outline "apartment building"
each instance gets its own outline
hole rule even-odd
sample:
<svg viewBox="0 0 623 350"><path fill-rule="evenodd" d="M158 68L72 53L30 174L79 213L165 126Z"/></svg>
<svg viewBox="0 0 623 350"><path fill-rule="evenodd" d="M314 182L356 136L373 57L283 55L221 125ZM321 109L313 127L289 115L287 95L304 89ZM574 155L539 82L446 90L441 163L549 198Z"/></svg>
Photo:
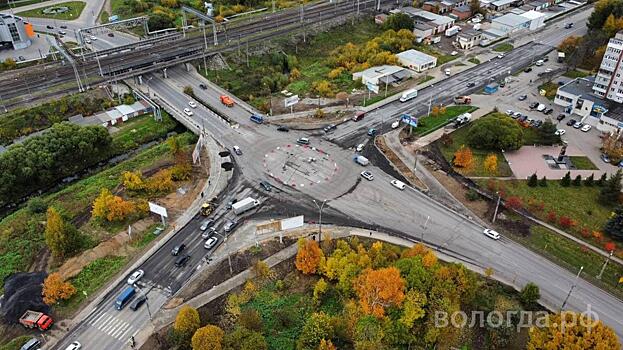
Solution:
<svg viewBox="0 0 623 350"><path fill-rule="evenodd" d="M615 37L610 39L597 74L593 88L594 93L599 96L618 103L623 103L623 66L621 63L623 56L623 32L618 32Z"/></svg>

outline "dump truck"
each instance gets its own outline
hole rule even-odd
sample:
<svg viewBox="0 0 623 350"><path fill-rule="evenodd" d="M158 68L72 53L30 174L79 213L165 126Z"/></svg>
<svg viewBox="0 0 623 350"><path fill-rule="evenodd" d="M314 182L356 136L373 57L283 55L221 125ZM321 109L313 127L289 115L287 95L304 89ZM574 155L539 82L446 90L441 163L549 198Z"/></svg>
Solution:
<svg viewBox="0 0 623 350"><path fill-rule="evenodd" d="M244 212L259 206L260 202L260 201L255 199L251 197L247 197L233 204L232 207L234 213L238 215Z"/></svg>
<svg viewBox="0 0 623 350"><path fill-rule="evenodd" d="M212 212L213 208L210 202L204 202L202 206L200 212L202 216L208 216Z"/></svg>
<svg viewBox="0 0 623 350"><path fill-rule="evenodd" d="M457 104L471 104L471 100L472 101L470 96L458 96L454 98L454 103Z"/></svg>
<svg viewBox="0 0 623 350"><path fill-rule="evenodd" d="M41 312L31 311L33 310L28 310L20 317L19 322L20 323L27 328L33 329L36 328L42 331L49 329L52 325L53 321L51 317Z"/></svg>
<svg viewBox="0 0 623 350"><path fill-rule="evenodd" d="M221 95L220 97L220 101L225 105L228 107L232 107L234 106L234 102L232 98L226 95Z"/></svg>
<svg viewBox="0 0 623 350"><path fill-rule="evenodd" d="M353 158L355 162L363 166L367 166L369 164L369 160L366 157L362 156L356 156Z"/></svg>

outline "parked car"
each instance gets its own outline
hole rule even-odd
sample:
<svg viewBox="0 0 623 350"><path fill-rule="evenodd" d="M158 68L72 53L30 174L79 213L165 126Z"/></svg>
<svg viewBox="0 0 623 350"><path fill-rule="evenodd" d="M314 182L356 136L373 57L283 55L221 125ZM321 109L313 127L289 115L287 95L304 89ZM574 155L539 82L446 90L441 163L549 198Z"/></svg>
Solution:
<svg viewBox="0 0 623 350"><path fill-rule="evenodd" d="M400 121L398 120L396 121L394 121L391 125L392 129L395 129L399 127L400 123Z"/></svg>
<svg viewBox="0 0 623 350"><path fill-rule="evenodd" d="M49 29L54 29L54 27L50 25L47 25L46 28Z"/></svg>
<svg viewBox="0 0 623 350"><path fill-rule="evenodd" d="M363 143L358 145L357 145L355 150L357 151L355 152L359 152L363 151L363 150L365 146Z"/></svg>
<svg viewBox="0 0 623 350"><path fill-rule="evenodd" d="M77 342L79 341L75 341L73 342L64 349L67 350L78 350L82 348L81 343Z"/></svg>
<svg viewBox="0 0 623 350"><path fill-rule="evenodd" d="M67 33L67 32L63 30L59 30L58 34L62 35L66 35Z"/></svg>
<svg viewBox="0 0 623 350"><path fill-rule="evenodd" d="M523 94L525 95L520 95L518 98L519 101L523 101L527 99L527 95Z"/></svg>
<svg viewBox="0 0 623 350"><path fill-rule="evenodd" d="M500 234L494 230L490 229L484 229L483 233L487 236L495 240L501 239L500 238Z"/></svg>
<svg viewBox="0 0 623 350"><path fill-rule="evenodd" d="M261 187L265 190L269 192L272 190L272 186L266 181L261 181L260 184Z"/></svg>
<svg viewBox="0 0 623 350"><path fill-rule="evenodd" d="M528 73L532 71L532 68L530 67L528 67L524 69L524 72Z"/></svg>
<svg viewBox="0 0 623 350"><path fill-rule="evenodd" d="M542 112L546 115L550 115L549 114L553 113L554 109L553 111L553 108L548 108L546 109Z"/></svg>
<svg viewBox="0 0 623 350"><path fill-rule="evenodd" d="M556 119L559 121L563 120L566 116L565 114L559 114Z"/></svg>
<svg viewBox="0 0 623 350"><path fill-rule="evenodd" d="M600 158L601 158L602 161L606 163L610 163L610 161L609 157L605 154L601 154Z"/></svg>
<svg viewBox="0 0 623 350"><path fill-rule="evenodd" d="M114 37L114 33L112 32L110 32L106 35L110 37Z"/></svg>
<svg viewBox="0 0 623 350"><path fill-rule="evenodd" d="M127 283L131 285L135 284L144 274L144 271L139 269L140 270L137 270L128 278Z"/></svg>
<svg viewBox="0 0 623 350"><path fill-rule="evenodd" d="M592 127L593 126L587 124L585 125L581 128L581 131L586 132L588 132Z"/></svg>
<svg viewBox="0 0 623 350"><path fill-rule="evenodd" d="M286 126L285 126L282 125L278 127L277 130L283 132L289 132L289 128Z"/></svg>
<svg viewBox="0 0 623 350"><path fill-rule="evenodd" d="M523 115L519 112L515 112L512 116L513 119L516 119L522 116Z"/></svg>
<svg viewBox="0 0 623 350"><path fill-rule="evenodd" d="M536 128L538 128L542 126L543 122L542 120L536 120L533 122L533 126Z"/></svg>
<svg viewBox="0 0 623 350"><path fill-rule="evenodd" d="M308 145L310 144L310 140L307 138L302 137L302 138L297 139L296 143L303 145Z"/></svg>
<svg viewBox="0 0 623 350"><path fill-rule="evenodd" d="M364 178L369 181L371 181L375 178L374 177L371 172L367 171L363 171L360 175Z"/></svg>
<svg viewBox="0 0 623 350"><path fill-rule="evenodd" d="M538 102L534 102L530 104L529 107L531 110L536 108L540 105L539 104Z"/></svg>
<svg viewBox="0 0 623 350"><path fill-rule="evenodd" d="M186 247L185 244L179 244L181 245L177 245L172 249L171 253L173 256L177 256L178 255L183 251L184 251Z"/></svg>
<svg viewBox="0 0 623 350"><path fill-rule="evenodd" d="M566 132L566 130L564 129L558 129L554 134L558 136L561 136L565 134Z"/></svg>
<svg viewBox="0 0 623 350"><path fill-rule="evenodd" d="M568 126L573 126L576 122L576 120L575 119L571 119L565 124Z"/></svg>
<svg viewBox="0 0 623 350"><path fill-rule="evenodd" d="M583 125L583 123L578 121L579 122L576 122L573 126L573 128L578 129L580 129Z"/></svg>
<svg viewBox="0 0 623 350"><path fill-rule="evenodd" d="M517 119L520 122L525 122L528 118L528 116L527 115L523 115Z"/></svg>
<svg viewBox="0 0 623 350"><path fill-rule="evenodd" d="M506 113L508 116L512 116L515 112L514 111L509 109L509 110L506 111Z"/></svg>
<svg viewBox="0 0 623 350"><path fill-rule="evenodd" d="M240 146L234 145L233 148L234 153L237 155L241 155L243 154L240 148L238 147Z"/></svg>
<svg viewBox="0 0 623 350"><path fill-rule="evenodd" d="M204 247L206 249L211 249L215 246L218 241L218 238L216 237L211 237L205 242Z"/></svg>

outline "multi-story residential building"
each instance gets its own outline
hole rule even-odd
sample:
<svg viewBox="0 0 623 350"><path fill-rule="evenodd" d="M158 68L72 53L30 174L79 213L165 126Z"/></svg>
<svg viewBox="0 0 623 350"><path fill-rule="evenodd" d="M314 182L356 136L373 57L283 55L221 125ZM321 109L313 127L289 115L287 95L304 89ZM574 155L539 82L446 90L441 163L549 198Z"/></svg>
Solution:
<svg viewBox="0 0 623 350"><path fill-rule="evenodd" d="M35 35L32 25L26 22L20 17L7 14L0 14L0 44L10 44L15 49L22 49L31 45L31 40Z"/></svg>
<svg viewBox="0 0 623 350"><path fill-rule="evenodd" d="M623 32L618 32L615 37L610 39L597 74L593 88L594 93L599 96L618 103L623 103L623 66L621 63L623 56Z"/></svg>

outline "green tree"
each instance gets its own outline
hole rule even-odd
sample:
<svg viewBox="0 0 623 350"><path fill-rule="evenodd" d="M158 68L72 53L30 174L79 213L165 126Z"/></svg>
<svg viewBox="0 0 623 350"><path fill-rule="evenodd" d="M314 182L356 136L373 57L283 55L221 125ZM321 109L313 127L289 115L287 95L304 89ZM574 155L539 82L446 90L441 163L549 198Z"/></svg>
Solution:
<svg viewBox="0 0 623 350"><path fill-rule="evenodd" d="M58 212L53 206L47 209L46 226L44 236L47 244L54 257L57 258L62 259L74 252L79 248L79 235L77 230L70 224L66 223Z"/></svg>
<svg viewBox="0 0 623 350"><path fill-rule="evenodd" d="M267 350L268 346L264 337L261 333L253 331L243 327L236 327L233 332L226 334L223 339L223 344L222 346L223 350Z"/></svg>
<svg viewBox="0 0 623 350"><path fill-rule="evenodd" d="M573 181L573 183L572 181L573 186L581 186L582 180L581 175L577 175Z"/></svg>
<svg viewBox="0 0 623 350"><path fill-rule="evenodd" d="M38 214L46 212L46 211L48 207L44 200L40 197L38 196L36 197L32 197L32 198L28 200L27 205L28 210L33 214Z"/></svg>
<svg viewBox="0 0 623 350"><path fill-rule="evenodd" d="M616 239L623 241L623 208L619 206L615 210L613 214L609 219L604 227L603 231L611 236Z"/></svg>
<svg viewBox="0 0 623 350"><path fill-rule="evenodd" d="M597 186L602 187L606 183L607 179L607 175L605 172L601 175L600 179L596 181Z"/></svg>
<svg viewBox="0 0 623 350"><path fill-rule="evenodd" d="M599 198L599 202L604 205L615 205L619 203L619 199L621 190L621 182L623 175L621 169L618 169L616 173L610 176L610 177L604 184L600 191Z"/></svg>
<svg viewBox="0 0 623 350"><path fill-rule="evenodd" d="M261 331L263 327L263 323L259 312L253 309L244 309L241 313L238 320L239 325L253 331Z"/></svg>
<svg viewBox="0 0 623 350"><path fill-rule="evenodd" d="M544 145L551 145L555 144L560 143L560 136L556 135L557 128L555 124L548 118L537 130L539 137L539 142Z"/></svg>
<svg viewBox="0 0 623 350"><path fill-rule="evenodd" d="M319 346L321 339L332 339L334 331L331 322L331 317L323 312L318 312L312 314L305 323L297 342L297 350L314 350Z"/></svg>
<svg viewBox="0 0 623 350"><path fill-rule="evenodd" d="M385 24L384 22L384 27L386 30L391 29L397 32L402 29L406 29L413 32L414 25L414 21L410 16L405 13L396 13L391 15L387 17Z"/></svg>
<svg viewBox="0 0 623 350"><path fill-rule="evenodd" d="M534 173L528 178L528 182L527 183L529 187L536 187L538 184L538 179L536 173Z"/></svg>
<svg viewBox="0 0 623 350"><path fill-rule="evenodd" d="M539 186L542 187L547 187L547 180L545 176L543 176L539 182Z"/></svg>
<svg viewBox="0 0 623 350"><path fill-rule="evenodd" d="M584 185L588 187L592 187L594 184L594 174L591 174L591 175L584 179Z"/></svg>
<svg viewBox="0 0 623 350"><path fill-rule="evenodd" d="M355 349L383 349L384 348L382 341L385 336L382 325L380 320L371 315L365 315L356 322L354 341L355 340Z"/></svg>
<svg viewBox="0 0 623 350"><path fill-rule="evenodd" d="M617 26L616 21L614 14L611 13L607 18L604 24L602 29L604 32L608 37L612 37L616 34L617 30Z"/></svg>
<svg viewBox="0 0 623 350"><path fill-rule="evenodd" d="M474 122L467 135L467 142L473 147L478 149L495 150L514 150L518 149L522 146L523 138L523 131L521 126L512 119L505 115L499 113L488 117L478 119Z"/></svg>
<svg viewBox="0 0 623 350"><path fill-rule="evenodd" d="M191 342L193 350L222 350L222 343L224 335L224 331L217 326L212 325L208 325L197 329L192 337L192 341Z"/></svg>
<svg viewBox="0 0 623 350"><path fill-rule="evenodd" d="M523 304L526 308L531 309L535 308L540 297L540 291L539 287L535 284L530 282L524 286L520 293L520 299Z"/></svg>
<svg viewBox="0 0 623 350"><path fill-rule="evenodd" d="M571 183L571 178L569 170L560 181L561 186L565 187L569 187Z"/></svg>

